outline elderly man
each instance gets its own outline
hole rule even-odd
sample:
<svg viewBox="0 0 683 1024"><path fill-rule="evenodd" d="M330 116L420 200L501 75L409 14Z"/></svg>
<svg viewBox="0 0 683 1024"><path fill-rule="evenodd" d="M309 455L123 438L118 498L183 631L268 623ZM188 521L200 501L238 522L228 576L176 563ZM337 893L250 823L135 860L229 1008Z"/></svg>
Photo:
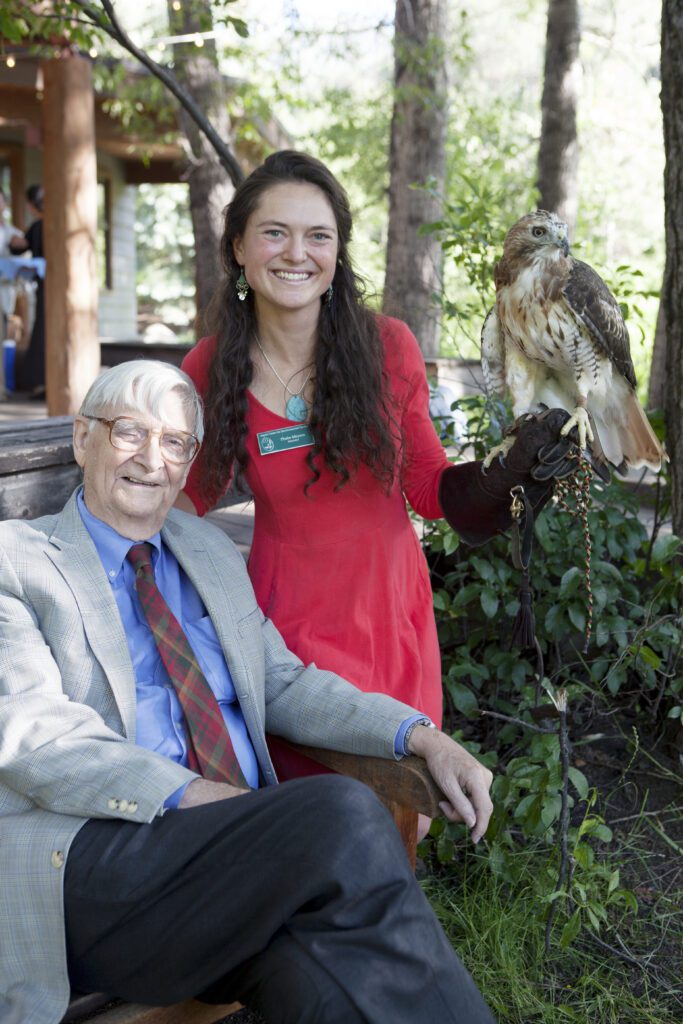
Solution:
<svg viewBox="0 0 683 1024"><path fill-rule="evenodd" d="M423 755L451 802L446 812L469 823L475 841L484 833L491 812L489 771L409 708L384 695L363 694L338 676L300 663L257 607L241 555L218 529L172 508L202 438L201 406L189 377L167 365L139 360L107 371L92 386L74 423L74 451L85 481L59 515L0 526L0 1021L7 1024L56 1024L65 1010L71 987L158 1005L194 996L218 1003L238 999L260 1010L270 1022L491 1024L492 1016L451 948L412 876L392 821L368 788L335 775L277 785L265 742L264 729L292 740L390 758L411 753Z"/></svg>

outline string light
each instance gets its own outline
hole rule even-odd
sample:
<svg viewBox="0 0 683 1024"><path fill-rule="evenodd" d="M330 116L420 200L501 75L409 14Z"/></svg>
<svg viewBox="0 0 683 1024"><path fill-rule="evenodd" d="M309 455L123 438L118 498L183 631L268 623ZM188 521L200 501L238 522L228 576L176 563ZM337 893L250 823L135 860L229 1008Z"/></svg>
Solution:
<svg viewBox="0 0 683 1024"><path fill-rule="evenodd" d="M197 47L203 47L204 45L204 40L201 35L197 34L194 38L194 42Z"/></svg>
<svg viewBox="0 0 683 1024"><path fill-rule="evenodd" d="M98 50L94 46L89 49L89 56L93 59L95 59L98 55Z"/></svg>
<svg viewBox="0 0 683 1024"><path fill-rule="evenodd" d="M16 59L11 55L7 57L6 62L7 67L11 69L15 67L16 63Z"/></svg>
<svg viewBox="0 0 683 1024"><path fill-rule="evenodd" d="M181 0L173 0L172 7L173 11L180 11L182 8Z"/></svg>

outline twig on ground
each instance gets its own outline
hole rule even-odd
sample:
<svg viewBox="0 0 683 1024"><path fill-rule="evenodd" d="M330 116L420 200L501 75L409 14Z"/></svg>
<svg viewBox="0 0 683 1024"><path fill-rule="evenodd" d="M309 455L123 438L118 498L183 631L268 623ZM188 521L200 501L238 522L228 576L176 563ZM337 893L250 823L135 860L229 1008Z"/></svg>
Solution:
<svg viewBox="0 0 683 1024"><path fill-rule="evenodd" d="M619 940L622 946L622 950L602 940L594 931L589 932L591 940L595 942L601 947L637 967L644 972L649 968L648 962L640 960L627 950L620 939Z"/></svg>
<svg viewBox="0 0 683 1024"><path fill-rule="evenodd" d="M659 823L656 824L648 818L646 822L655 833L676 852L679 856L683 857L683 848L667 835Z"/></svg>
<svg viewBox="0 0 683 1024"><path fill-rule="evenodd" d="M667 814L675 814L683 812L683 806L673 806L675 807L665 808L647 811L642 810L635 814L620 817L609 820L609 824L612 825L624 822L638 819L642 817L649 817Z"/></svg>

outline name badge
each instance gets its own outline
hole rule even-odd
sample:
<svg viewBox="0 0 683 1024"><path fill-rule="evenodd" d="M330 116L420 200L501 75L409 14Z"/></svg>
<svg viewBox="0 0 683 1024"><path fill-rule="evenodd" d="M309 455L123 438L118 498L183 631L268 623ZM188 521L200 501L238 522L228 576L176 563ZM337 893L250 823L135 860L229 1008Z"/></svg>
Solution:
<svg viewBox="0 0 683 1024"><path fill-rule="evenodd" d="M314 438L309 425L299 423L292 426L259 433L256 434L260 455L268 455L292 449L314 445Z"/></svg>

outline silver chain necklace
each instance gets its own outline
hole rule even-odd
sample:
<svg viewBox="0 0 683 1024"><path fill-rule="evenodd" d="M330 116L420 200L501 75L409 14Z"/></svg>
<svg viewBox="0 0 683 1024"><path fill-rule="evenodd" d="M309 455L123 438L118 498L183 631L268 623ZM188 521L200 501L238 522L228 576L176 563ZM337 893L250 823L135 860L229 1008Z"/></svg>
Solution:
<svg viewBox="0 0 683 1024"><path fill-rule="evenodd" d="M258 347L266 362L279 382L283 386L285 394L290 396L286 402L285 408L286 418L296 422L302 422L306 420L308 413L308 408L302 394L311 377L314 367L311 363L309 371L302 385L298 391L293 391L280 375L265 351L257 336L255 339ZM303 372L304 368L296 373Z"/></svg>

